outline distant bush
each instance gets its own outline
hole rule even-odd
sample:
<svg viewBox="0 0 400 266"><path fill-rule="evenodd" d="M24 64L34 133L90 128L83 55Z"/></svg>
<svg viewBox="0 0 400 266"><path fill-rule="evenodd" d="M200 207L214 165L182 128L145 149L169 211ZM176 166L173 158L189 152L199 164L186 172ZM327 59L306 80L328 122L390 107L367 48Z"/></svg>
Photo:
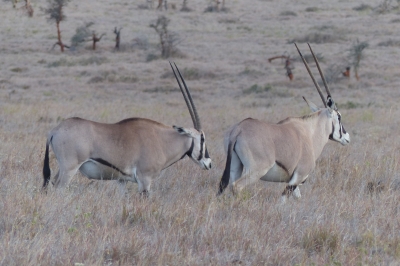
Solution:
<svg viewBox="0 0 400 266"><path fill-rule="evenodd" d="M284 11L280 13L280 16L297 16L297 13L296 13L292 11Z"/></svg>
<svg viewBox="0 0 400 266"><path fill-rule="evenodd" d="M148 54L146 58L146 62L148 62L159 59L161 57L153 53L149 53L151 54Z"/></svg>
<svg viewBox="0 0 400 266"><path fill-rule="evenodd" d="M255 84L250 87L244 90L243 91L244 94L248 94L259 93L267 92L271 90L272 90L272 86L269 84L267 84L263 86L257 85L259 84Z"/></svg>
<svg viewBox="0 0 400 266"><path fill-rule="evenodd" d="M142 90L145 92L150 93L163 93L167 94L173 92L180 92L180 89L172 87L154 87L156 88Z"/></svg>
<svg viewBox="0 0 400 266"><path fill-rule="evenodd" d="M196 68L184 68L181 72L185 80L191 80L208 79L212 79L216 77L216 75L214 72L201 70ZM161 75L161 78L173 78L174 76L172 72L170 71L168 71Z"/></svg>
<svg viewBox="0 0 400 266"><path fill-rule="evenodd" d="M343 109L352 109L361 108L363 105L362 104L351 101L347 101L346 103L342 104L340 104L340 108Z"/></svg>
<svg viewBox="0 0 400 266"><path fill-rule="evenodd" d="M326 33L322 33L314 32L306 35L302 37L298 37L289 41L289 43L295 43L293 42L300 43L315 43L319 44L326 43L333 43L344 39L343 35L332 33L333 34Z"/></svg>
<svg viewBox="0 0 400 266"><path fill-rule="evenodd" d="M304 36L301 36L288 41L290 42L289 43L297 42L298 43L315 43L319 44L324 43L332 43L340 41L345 39L346 30L341 29L336 27L332 25L320 25L322 26L318 26L312 27L310 29L310 33L309 33Z"/></svg>
<svg viewBox="0 0 400 266"><path fill-rule="evenodd" d="M307 12L315 12L319 11L319 8L315 7L309 7L304 10Z"/></svg>
<svg viewBox="0 0 400 266"><path fill-rule="evenodd" d="M88 22L81 26L77 28L76 27L75 33L71 39L71 46L75 47L79 46L87 41L92 35L92 31L90 28L94 23L92 22Z"/></svg>
<svg viewBox="0 0 400 266"><path fill-rule="evenodd" d="M52 67L70 67L78 65L82 66L86 66L95 64L96 65L100 65L109 61L106 57L92 56L91 57L85 58L79 59L81 60L75 61L67 60L66 58L62 58L48 64L47 67L51 68Z"/></svg>
<svg viewBox="0 0 400 266"><path fill-rule="evenodd" d="M246 67L244 70L239 73L239 75L255 77L258 77L264 75L264 73L260 71Z"/></svg>
<svg viewBox="0 0 400 266"><path fill-rule="evenodd" d="M374 13L379 14L384 14L392 12L390 11L398 10L399 8L399 4L395 5L392 4L392 0L383 0L379 5L374 8L373 9Z"/></svg>
<svg viewBox="0 0 400 266"><path fill-rule="evenodd" d="M400 47L400 40L396 40L390 39L389 40L378 43L378 46L385 46L396 47Z"/></svg>
<svg viewBox="0 0 400 266"><path fill-rule="evenodd" d="M354 7L353 10L358 11L365 11L372 10L372 7L369 5L365 4L361 4L361 5Z"/></svg>
<svg viewBox="0 0 400 266"><path fill-rule="evenodd" d="M115 83L134 83L138 81L138 78L135 76L119 76L117 72L115 71L103 71L98 75L89 79L88 83L100 83L104 82Z"/></svg>

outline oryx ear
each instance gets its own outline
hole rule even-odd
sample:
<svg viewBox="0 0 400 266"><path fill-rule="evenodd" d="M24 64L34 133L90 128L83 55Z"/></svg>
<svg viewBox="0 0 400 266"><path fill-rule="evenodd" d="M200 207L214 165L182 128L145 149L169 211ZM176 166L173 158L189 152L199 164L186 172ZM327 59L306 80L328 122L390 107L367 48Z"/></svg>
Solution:
<svg viewBox="0 0 400 266"><path fill-rule="evenodd" d="M319 107L313 103L308 101L303 95L303 98L307 104L310 108L312 112L315 112L319 110Z"/></svg>
<svg viewBox="0 0 400 266"><path fill-rule="evenodd" d="M177 126L173 125L174 130L178 132L179 134L184 135L191 137L194 137L194 135L192 131L192 130Z"/></svg>
<svg viewBox="0 0 400 266"><path fill-rule="evenodd" d="M335 103L331 97L332 96L328 96L327 99L327 105L329 108L334 110L337 111L337 108Z"/></svg>

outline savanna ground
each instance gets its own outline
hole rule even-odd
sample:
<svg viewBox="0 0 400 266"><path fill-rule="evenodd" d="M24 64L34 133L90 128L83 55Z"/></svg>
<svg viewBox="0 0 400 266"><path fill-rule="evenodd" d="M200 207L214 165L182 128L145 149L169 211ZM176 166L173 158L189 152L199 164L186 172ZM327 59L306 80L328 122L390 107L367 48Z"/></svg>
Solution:
<svg viewBox="0 0 400 266"><path fill-rule="evenodd" d="M78 49L61 54L58 47L51 49L56 40L56 25L48 23L40 8L48 6L45 0L32 1L34 16L30 18L7 2L0 3L0 162L0 265L318 265L398 265L400 261L400 140L400 111L398 106L400 78L400 12L395 1L332 1L227 0L225 12L204 12L208 5L206 0L188 1L191 12L180 12L181 1L175 0L176 8L162 11L146 8L146 1L71 1L65 9L67 20L61 23L63 40L68 45L77 28L87 22L94 22L93 31L106 34L93 52L89 42ZM65 118L75 116L110 123L134 116L145 117L171 125L191 126L190 117L166 59L159 58L158 35L149 25L162 14L171 20L169 29L179 36L179 54L169 59L177 63L193 93L201 117L214 167L209 171L203 171L187 158L167 169L154 181L149 199L138 195L136 184L129 184L123 192L116 182L92 182L80 175L73 179L68 189L55 191L51 186L47 194L41 194L43 159L47 132ZM281 204L279 200L285 184L259 182L234 198L228 189L219 199L215 195L225 162L222 138L229 126L247 117L276 122L290 116L300 116L310 113L301 96L321 105L321 101L292 44L293 39L307 55L306 40L322 58L322 67L331 79L331 90L342 114L343 122L351 136L351 144L345 147L330 142L325 148L308 180L301 188L302 198ZM349 79L334 71L343 70L350 63L349 50L357 41L369 43L359 69L360 81L355 80L353 70ZM268 58L282 54L292 55L294 80L289 82L281 61L268 62ZM120 51L115 51L113 28L122 26ZM58 168L52 153L51 165L53 176Z"/></svg>

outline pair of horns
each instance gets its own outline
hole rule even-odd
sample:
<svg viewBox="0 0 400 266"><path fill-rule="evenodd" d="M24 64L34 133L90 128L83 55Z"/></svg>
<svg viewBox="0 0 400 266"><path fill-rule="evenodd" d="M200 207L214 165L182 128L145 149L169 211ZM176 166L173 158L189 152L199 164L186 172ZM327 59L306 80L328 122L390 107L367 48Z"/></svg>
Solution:
<svg viewBox="0 0 400 266"><path fill-rule="evenodd" d="M172 65L171 62L169 62L174 74L179 86L186 103L190 113L193 123L195 129L200 131L201 129L201 125L199 116L197 112L197 110L193 102L193 100L189 90L178 68L174 62L174 64L176 69L183 84L185 88L185 90L184 90Z"/></svg>
<svg viewBox="0 0 400 266"><path fill-rule="evenodd" d="M294 43L301 58L310 76L313 81L322 100L326 109L327 105L327 103L323 96L321 89L314 77L307 63L307 62L300 51L296 43ZM322 71L320 67L319 63L309 43L307 43L316 64L321 77L325 87L327 94L327 99L332 98L331 95L329 88Z"/></svg>

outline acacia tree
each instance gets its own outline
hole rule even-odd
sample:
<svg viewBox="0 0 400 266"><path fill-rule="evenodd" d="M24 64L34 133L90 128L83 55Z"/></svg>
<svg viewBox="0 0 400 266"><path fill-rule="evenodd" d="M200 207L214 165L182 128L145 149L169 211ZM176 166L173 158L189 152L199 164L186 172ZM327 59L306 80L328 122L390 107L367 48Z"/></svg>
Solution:
<svg viewBox="0 0 400 266"><path fill-rule="evenodd" d="M156 22L151 24L150 23L150 27L154 28L158 35L159 35L161 50L161 54L163 58L167 58L174 55L177 51L177 50L176 46L179 41L178 37L175 33L169 32L168 27L170 20L164 16L159 16Z"/></svg>
<svg viewBox="0 0 400 266"><path fill-rule="evenodd" d="M294 76L293 75L292 68L293 70L292 63L292 58L291 60L290 55L283 55L281 56L276 56L268 59L269 62L271 63L273 60L278 59L282 59L284 63L284 67L287 73L287 75L292 82Z"/></svg>
<svg viewBox="0 0 400 266"><path fill-rule="evenodd" d="M360 78L358 74L358 68L359 70L361 60L364 58L364 52L363 54L364 49L368 47L370 45L366 42L359 42L358 38L356 42L351 48L350 47L349 54L350 59L352 62L352 66L353 64L356 79L359 80Z"/></svg>
<svg viewBox="0 0 400 266"><path fill-rule="evenodd" d="M44 13L48 15L47 19L50 23L54 22L56 23L57 31L58 42L56 42L53 46L59 45L62 53L63 51L64 53L64 47L68 48L68 46L64 45L61 39L60 22L65 20L66 18L65 13L64 15L63 9L67 4L71 0L48 0L48 7L43 9Z"/></svg>
<svg viewBox="0 0 400 266"><path fill-rule="evenodd" d="M115 35L116 33L116 42L115 49L119 50L120 46L120 40L121 36L120 34L122 29L121 27L118 31L117 27L115 27L114 32Z"/></svg>
<svg viewBox="0 0 400 266"><path fill-rule="evenodd" d="M19 9L21 8L25 9L29 17L32 17L34 12L34 11L31 5L31 0L23 0L25 1L25 5L19 8ZM19 0L2 0L5 2L12 2L13 8L17 8L17 4Z"/></svg>

